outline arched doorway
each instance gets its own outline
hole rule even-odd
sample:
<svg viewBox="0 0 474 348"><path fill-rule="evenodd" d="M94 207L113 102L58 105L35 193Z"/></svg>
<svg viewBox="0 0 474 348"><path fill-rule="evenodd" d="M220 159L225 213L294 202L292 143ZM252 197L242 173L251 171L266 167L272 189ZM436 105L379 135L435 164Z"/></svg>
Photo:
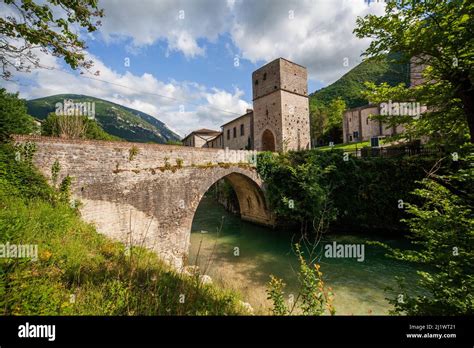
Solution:
<svg viewBox="0 0 474 348"><path fill-rule="evenodd" d="M267 129L263 132L262 137L262 151L270 151L274 152L275 150L275 139L273 133L268 129Z"/></svg>

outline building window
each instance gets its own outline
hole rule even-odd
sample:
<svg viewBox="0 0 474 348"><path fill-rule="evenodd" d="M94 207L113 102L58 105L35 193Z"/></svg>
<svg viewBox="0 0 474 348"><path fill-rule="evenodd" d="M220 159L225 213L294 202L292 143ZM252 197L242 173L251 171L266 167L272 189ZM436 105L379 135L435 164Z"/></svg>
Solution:
<svg viewBox="0 0 474 348"><path fill-rule="evenodd" d="M369 119L367 116L366 121L366 125L370 124L369 123Z"/></svg>
<svg viewBox="0 0 474 348"><path fill-rule="evenodd" d="M359 132L358 131L354 131L353 134L354 139L358 139L359 137Z"/></svg>
<svg viewBox="0 0 474 348"><path fill-rule="evenodd" d="M269 114L268 109L266 109L266 116L270 115Z"/></svg>
<svg viewBox="0 0 474 348"><path fill-rule="evenodd" d="M349 141L352 141L352 135L349 135Z"/></svg>
<svg viewBox="0 0 474 348"><path fill-rule="evenodd" d="M236 138L237 134L236 127L233 127L233 137Z"/></svg>
<svg viewBox="0 0 474 348"><path fill-rule="evenodd" d="M265 72L263 75L263 80L266 80L267 75Z"/></svg>
<svg viewBox="0 0 474 348"><path fill-rule="evenodd" d="M255 80L255 85L258 85L258 80Z"/></svg>
<svg viewBox="0 0 474 348"><path fill-rule="evenodd" d="M244 136L244 124L241 124L240 127L240 136Z"/></svg>
<svg viewBox="0 0 474 348"><path fill-rule="evenodd" d="M231 139L230 138L230 129L228 129L227 132L227 140Z"/></svg>

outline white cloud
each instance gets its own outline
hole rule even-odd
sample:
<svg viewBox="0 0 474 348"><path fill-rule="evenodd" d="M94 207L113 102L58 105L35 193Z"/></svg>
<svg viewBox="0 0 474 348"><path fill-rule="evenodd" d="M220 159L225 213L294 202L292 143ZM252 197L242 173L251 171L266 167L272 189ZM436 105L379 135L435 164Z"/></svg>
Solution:
<svg viewBox="0 0 474 348"><path fill-rule="evenodd" d="M252 106L245 101L240 99L244 93L241 89L235 88L234 93L230 93L226 91L212 88L210 92L205 93L205 98L208 104L198 107L197 112L197 116L201 122L212 122L220 125L236 117L245 113L246 109ZM220 110L226 110L230 112L223 112Z"/></svg>
<svg viewBox="0 0 474 348"><path fill-rule="evenodd" d="M205 55L205 47L200 47L197 42L197 38L204 38L210 42L215 42L219 34L224 32L228 26L227 19L228 7L225 1L219 0L187 0L183 1L167 0L156 1L152 0L126 1L120 0L109 0L99 4L105 9L105 15L100 32L107 41L112 41L132 38L132 45L138 46L151 45L161 40L165 40L168 45L168 49L180 51L188 58Z"/></svg>
<svg viewBox="0 0 474 348"><path fill-rule="evenodd" d="M368 40L359 40L352 34L356 17L371 13L380 14L383 10L383 4L368 4L362 0L198 0L159 0L145 0L135 1L110 0L99 3L106 9L102 27L93 35L93 39L125 43L128 51L137 54L150 45L165 41L168 52L180 52L189 59L206 55L206 45L212 45L221 35L228 34L234 45L226 43L224 54L237 54L243 59L259 63L269 61L281 56L307 67L311 79L331 83L358 63L360 53L368 46ZM20 89L22 98L33 98L62 93L74 93L94 96L144 111L156 117L183 135L198 127L215 128L245 111L249 104L242 99L243 91L236 88L232 91L212 88L189 81L160 81L150 74L135 75L113 71L96 57L91 57L95 62L94 68L101 72L99 78L116 84L108 84L61 71L61 61L51 56L40 55L43 65L53 66L56 70L36 70L28 75L20 74L22 82L27 81L28 85L5 84L8 89L14 91ZM349 66L344 66L344 58L348 58ZM228 110L236 114L220 111ZM182 104L185 108L180 110Z"/></svg>
<svg viewBox="0 0 474 348"><path fill-rule="evenodd" d="M205 48L199 47L195 39L186 31L178 31L180 32L171 33L172 40L170 42L168 47L170 51L180 51L184 53L186 57L194 58L196 56L203 56L205 52Z"/></svg>
<svg viewBox="0 0 474 348"><path fill-rule="evenodd" d="M167 43L168 53L175 51L180 52L189 58L205 55L205 47L198 45L198 39L204 39L208 42L215 42L219 35L229 33L241 57L255 63L261 61L267 62L279 57L287 58L307 67L311 79L327 83L331 83L360 62L360 54L368 45L369 41L357 39L352 33L357 16L363 16L368 13L382 14L384 6L382 3L371 3L370 7L364 0L229 0L185 0L181 1L167 0L158 1L149 0L131 1L111 0L102 3L106 13L101 30L102 36L107 40L131 39L134 46L139 47L150 45L162 40ZM343 64L348 59L348 67Z"/></svg>
<svg viewBox="0 0 474 348"><path fill-rule="evenodd" d="M261 0L250 5L246 0L235 3L235 19L231 32L235 45L241 49L243 57L255 62L260 60L269 61L279 57L284 57L307 67L311 79L328 83L332 82L357 64L360 54L368 45L368 41L357 39L352 33L357 16L363 16L368 13L379 13L383 10L383 6L369 6L362 0L342 0L338 1L318 0ZM348 68L343 64L346 57L349 63Z"/></svg>
<svg viewBox="0 0 474 348"><path fill-rule="evenodd" d="M169 80L168 82L160 81L150 74L135 75L129 72L121 74L109 68L98 58L91 55L87 56L94 61L94 70L100 70L100 77L89 74L79 75L75 73L69 73L61 69L58 58L37 51L42 63L55 69L37 69L30 73L23 73L17 74L17 82L9 82L4 84L7 89L13 92L19 91L22 98L31 99L64 93L81 94L103 99L148 113L166 124L171 129L182 135L186 134L195 129L204 127L217 129L230 118L236 117L248 107L248 103L241 99L244 93L238 89L231 93L217 88L209 88L194 82ZM105 83L100 80L108 81L113 83Z"/></svg>

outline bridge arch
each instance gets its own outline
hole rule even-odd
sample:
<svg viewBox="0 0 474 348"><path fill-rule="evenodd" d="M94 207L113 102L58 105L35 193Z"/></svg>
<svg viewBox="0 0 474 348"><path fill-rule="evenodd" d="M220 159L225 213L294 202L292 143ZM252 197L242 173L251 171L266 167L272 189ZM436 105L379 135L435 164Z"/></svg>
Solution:
<svg viewBox="0 0 474 348"><path fill-rule="evenodd" d="M175 146L148 144L133 144L138 150L138 154L131 159L130 155L131 143L120 142L88 141L40 137L25 137L17 136L16 142L32 141L36 143L37 149L33 159L36 166L47 178L51 178L51 167L57 160L60 165L59 181L68 174L73 178L71 189L73 196L81 201L81 212L83 219L96 225L98 231L121 242L144 246L154 251L162 258L177 268L181 267L189 249L191 229L195 212L203 196L214 183L224 178L232 185L237 195L242 219L266 225L273 225L273 217L267 206L264 186L255 169L251 166L228 163L222 164L219 150L190 148Z"/></svg>
<svg viewBox="0 0 474 348"><path fill-rule="evenodd" d="M236 194L239 205L241 219L250 222L270 226L274 226L274 217L270 210L269 210L263 183L253 168L243 168L236 166L232 166L228 168L215 168L210 172L200 172L195 174L199 176L197 181L199 188L194 197L190 198L187 202L192 202L188 212L185 221L181 226L183 236L186 241L185 250L185 257L189 251L192 225L199 204L204 196L215 183L222 179L226 180L232 187Z"/></svg>
<svg viewBox="0 0 474 348"><path fill-rule="evenodd" d="M235 171L224 175L216 180L213 177L213 182L209 185L207 182L200 194L198 205L201 200L211 187L219 181L224 180L230 184L236 194L239 206L240 215L243 220L265 225L272 225L272 219L270 215L264 191L261 182L257 182L251 177L241 172L236 172ZM193 212L193 218L197 209L197 205Z"/></svg>

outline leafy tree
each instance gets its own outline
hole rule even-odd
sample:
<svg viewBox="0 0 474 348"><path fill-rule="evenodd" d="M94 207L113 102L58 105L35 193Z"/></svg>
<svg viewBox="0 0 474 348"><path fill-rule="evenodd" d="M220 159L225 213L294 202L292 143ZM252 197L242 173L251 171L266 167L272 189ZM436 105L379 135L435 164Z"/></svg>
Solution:
<svg viewBox="0 0 474 348"><path fill-rule="evenodd" d="M392 136L393 140L402 138L410 140L428 136L428 140L432 143L446 145L444 146L460 145L468 141L469 137L468 130L463 113L462 107L459 103L459 99L453 98L448 91L449 87L440 82L433 83L421 85L415 88L407 88L403 85L392 87L384 83L377 86L372 83L366 83L366 91L362 93L368 98L370 102L375 104L386 103L390 100L403 102L410 101L415 101L428 108L428 110L417 117L410 115L374 115L370 118L382 120L385 123L387 128L401 124L403 124L405 132Z"/></svg>
<svg viewBox="0 0 474 348"><path fill-rule="evenodd" d="M344 110L346 109L346 103L340 98L334 98L327 105L320 103L316 104L311 102L310 107L311 133L312 138L316 140L317 143L332 141L336 143L342 142L342 123Z"/></svg>
<svg viewBox="0 0 474 348"><path fill-rule="evenodd" d="M80 138L84 137L86 132L87 126L87 116L67 115L57 115L53 113L50 113L44 122L42 129L42 135L62 137L65 138Z"/></svg>
<svg viewBox="0 0 474 348"><path fill-rule="evenodd" d="M330 189L322 182L322 178L331 170L332 166L323 166L311 161L302 160L298 157L298 153L281 154L276 156L270 152L259 154L257 162L257 170L259 174L265 182L268 188L267 192L272 210L281 218L287 221L299 222L302 234L306 234L315 220L328 213L329 207L329 195ZM327 220L333 220L335 211L331 211Z"/></svg>
<svg viewBox="0 0 474 348"><path fill-rule="evenodd" d="M18 98L18 93L8 93L3 87L0 91L0 142L4 142L8 140L11 134L29 134L34 128L34 122L32 117L28 115L26 105L24 100Z"/></svg>
<svg viewBox="0 0 474 348"><path fill-rule="evenodd" d="M398 279L400 288L395 293L395 297L389 300L394 306L394 314L421 315L474 315L474 213L472 208L474 199L474 170L472 166L459 170L451 175L441 176L431 172L427 178L421 181L421 187L413 191L414 195L422 199L422 204L406 204L411 217L405 220L410 228L414 244L417 248L413 250L403 250L395 249L381 243L375 243L383 246L390 251L390 255L396 259L420 264L426 270L418 272L420 277L419 285L424 291L420 294L411 294L402 278ZM465 161L471 164L474 158L472 154L466 156Z"/></svg>
<svg viewBox="0 0 474 348"><path fill-rule="evenodd" d="M333 141L337 143L342 142L342 131L343 115L346 108L346 103L340 98L336 98L338 99L333 99L330 103L328 107L328 120L327 127L325 133L331 141Z"/></svg>
<svg viewBox="0 0 474 348"><path fill-rule="evenodd" d="M73 30L74 26L78 25L90 32L95 31L101 22L95 20L103 16L103 10L98 8L98 0L83 0L79 1L61 0L49 0L40 2L31 0L4 0L11 12L6 16L0 18L0 64L2 69L1 76L5 79L11 79L12 71L29 72L33 68L40 67L40 62L33 49L38 48L43 52L64 58L65 62L73 69L80 68L89 69L92 65L92 61L86 60L84 53L85 44Z"/></svg>
<svg viewBox="0 0 474 348"><path fill-rule="evenodd" d="M81 138L101 140L118 140L120 139L107 133L106 133L94 119L91 119L86 116L62 115L57 115L54 113L50 113L42 125L42 135L51 136L70 138Z"/></svg>
<svg viewBox="0 0 474 348"><path fill-rule="evenodd" d="M323 139L324 131L327 126L327 121L326 108L322 105L310 104L310 126L311 138L315 140L317 144L323 143Z"/></svg>
<svg viewBox="0 0 474 348"><path fill-rule="evenodd" d="M364 55L376 58L381 57L388 52L402 52L400 61L408 62L411 57L417 57L418 63L427 67L424 71L425 81L431 81L409 91L405 91L403 95L397 89L386 92L392 96L391 100L402 97L428 105L429 111L418 121L413 121L412 126L417 132L443 136L458 132L462 125L468 126L471 144L474 140L474 90L472 82L474 45L473 35L474 25L473 21L474 3L468 0L434 1L414 0L408 1L399 0L386 3L384 16L369 15L357 19L357 26L354 31L357 37L374 39ZM401 123L404 118L390 121ZM374 90L373 96L380 90ZM381 89L387 89L386 85Z"/></svg>

